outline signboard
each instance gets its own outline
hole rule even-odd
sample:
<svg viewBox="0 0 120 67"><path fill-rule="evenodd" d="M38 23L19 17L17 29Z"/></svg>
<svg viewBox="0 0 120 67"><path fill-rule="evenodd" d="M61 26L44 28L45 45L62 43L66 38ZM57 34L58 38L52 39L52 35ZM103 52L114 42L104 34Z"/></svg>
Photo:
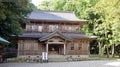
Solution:
<svg viewBox="0 0 120 67"><path fill-rule="evenodd" d="M47 61L48 59L48 53L46 52L42 52L42 59L43 61Z"/></svg>

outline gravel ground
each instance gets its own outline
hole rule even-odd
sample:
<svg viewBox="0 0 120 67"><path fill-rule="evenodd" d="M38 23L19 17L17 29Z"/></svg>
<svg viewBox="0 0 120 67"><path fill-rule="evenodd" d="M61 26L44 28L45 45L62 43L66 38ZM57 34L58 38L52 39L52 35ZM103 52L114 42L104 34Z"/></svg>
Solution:
<svg viewBox="0 0 120 67"><path fill-rule="evenodd" d="M55 62L41 63L2 63L1 62L0 67L120 67L120 61L114 61L110 60L112 61L106 60L107 61L103 60L97 60L93 61L86 61L72 62Z"/></svg>

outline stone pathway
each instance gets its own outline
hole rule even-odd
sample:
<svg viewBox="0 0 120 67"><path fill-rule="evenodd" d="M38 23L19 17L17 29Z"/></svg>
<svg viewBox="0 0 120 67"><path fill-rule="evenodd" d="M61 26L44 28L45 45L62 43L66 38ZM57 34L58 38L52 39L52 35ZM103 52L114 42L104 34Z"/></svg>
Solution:
<svg viewBox="0 0 120 67"><path fill-rule="evenodd" d="M98 61L86 61L72 62L56 62L42 63L2 63L1 62L0 67L120 67L120 61L111 61L105 60L107 61L100 60L96 60Z"/></svg>

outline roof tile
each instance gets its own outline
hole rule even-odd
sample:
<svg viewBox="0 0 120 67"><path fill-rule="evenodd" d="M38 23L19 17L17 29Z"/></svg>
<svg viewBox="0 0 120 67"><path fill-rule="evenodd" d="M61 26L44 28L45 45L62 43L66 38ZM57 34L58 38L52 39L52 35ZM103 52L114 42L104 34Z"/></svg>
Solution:
<svg viewBox="0 0 120 67"><path fill-rule="evenodd" d="M40 20L54 20L67 21L83 21L84 22L88 20L81 20L77 18L73 12L69 12L57 11L47 11L39 10L36 10L32 11L29 15L28 13L28 17L29 19Z"/></svg>

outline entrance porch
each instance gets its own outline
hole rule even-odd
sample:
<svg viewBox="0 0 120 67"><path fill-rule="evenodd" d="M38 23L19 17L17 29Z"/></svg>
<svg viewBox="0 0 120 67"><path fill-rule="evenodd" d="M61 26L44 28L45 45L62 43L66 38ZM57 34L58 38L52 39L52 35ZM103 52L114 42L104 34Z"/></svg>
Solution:
<svg viewBox="0 0 120 67"><path fill-rule="evenodd" d="M49 44L48 47L49 45L48 50L48 54L51 55L59 55L63 54L62 50L63 46L62 44Z"/></svg>
<svg viewBox="0 0 120 67"><path fill-rule="evenodd" d="M66 55L66 41L71 41L71 39L62 34L59 30L57 30L52 33L46 36L39 39L40 41L45 43L46 44L45 49L45 50L47 53L48 54L53 54L51 55L55 54L62 55Z"/></svg>
<svg viewBox="0 0 120 67"><path fill-rule="evenodd" d="M46 52L50 55L65 55L66 53L66 46L64 42L48 42L46 45Z"/></svg>

